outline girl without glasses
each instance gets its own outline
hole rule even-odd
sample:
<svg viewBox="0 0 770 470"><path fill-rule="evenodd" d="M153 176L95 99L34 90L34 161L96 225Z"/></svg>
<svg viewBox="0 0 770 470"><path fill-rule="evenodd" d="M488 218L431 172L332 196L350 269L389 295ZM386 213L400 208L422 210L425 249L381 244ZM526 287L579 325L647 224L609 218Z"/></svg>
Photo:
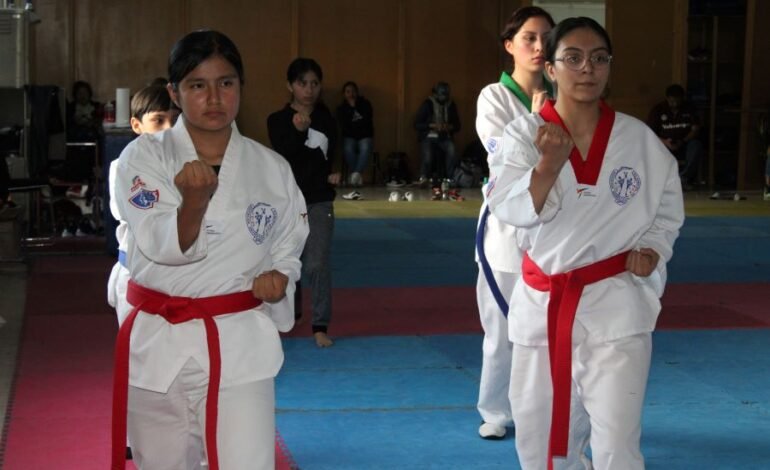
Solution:
<svg viewBox="0 0 770 470"><path fill-rule="evenodd" d="M489 188L488 201L495 216L516 227L517 245L527 253L511 299L511 336L514 343L511 380L511 397L518 455L523 469L566 466L565 455L576 456L589 433L581 421L590 416L590 444L594 468L632 470L645 468L640 449L640 421L651 356L651 334L655 325L666 280L666 266L684 218L681 189L675 160L648 127L634 118L615 111L600 99L609 79L612 46L605 29L589 18L569 18L555 26L546 43L546 74L558 87L557 101L548 101L539 113L519 118L505 128L502 157Z"/></svg>
<svg viewBox="0 0 770 470"><path fill-rule="evenodd" d="M485 333L482 349L482 366L477 408L482 418L479 434L484 439L502 439L506 433L506 426L512 424L511 409L508 397L510 374L512 344L508 337L508 302L521 269L522 254L516 245L513 227L502 223L490 213L486 202L481 208L477 239L477 260L479 267L477 286L477 299L481 323ZM503 72L498 82L486 86L479 95L477 105L476 130L488 153L488 163L491 168L501 158L502 138L504 126L519 116L539 111L549 94L550 85L544 78L544 47L547 34L555 24L550 14L538 7L523 7L513 13L501 33L500 40L513 65L512 73Z"/></svg>
<svg viewBox="0 0 770 470"><path fill-rule="evenodd" d="M156 134L142 134L125 149L117 164L115 198L128 226L126 261L134 281L129 281L126 309L119 313L122 325L117 339L112 469L123 468L125 447L125 393L128 385L128 428L135 464L141 469L179 468L190 469L274 469L274 377L282 365L283 355L278 331L288 331L293 325L292 289L300 271L299 257L308 231L305 221L306 206L288 164L278 154L239 133L234 121L238 113L244 75L239 51L229 38L215 31L195 31L178 40L169 57L169 94L182 113L173 128Z"/></svg>
<svg viewBox="0 0 770 470"><path fill-rule="evenodd" d="M270 115L267 122L270 141L274 149L289 161L297 182L307 202L310 235L302 255L303 274L307 276L311 288L312 320L312 329L317 346L327 347L333 344L327 333L332 311L331 292L332 285L330 263L330 251L334 225L333 201L335 197L334 187L340 183L340 173L333 170L337 134L335 121L327 107L320 100L323 76L321 68L315 60L307 58L297 58L289 66L287 72L287 87L291 94L291 101L282 109ZM295 305L297 316L301 317L301 287L298 282Z"/></svg>

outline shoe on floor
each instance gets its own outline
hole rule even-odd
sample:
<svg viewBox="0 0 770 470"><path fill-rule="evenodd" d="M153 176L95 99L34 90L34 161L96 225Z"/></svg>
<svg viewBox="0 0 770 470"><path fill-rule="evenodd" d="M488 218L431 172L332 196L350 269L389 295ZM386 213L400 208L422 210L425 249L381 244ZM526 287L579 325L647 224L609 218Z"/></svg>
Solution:
<svg viewBox="0 0 770 470"><path fill-rule="evenodd" d="M363 197L361 193L355 190L351 192L343 195L342 194L342 198L346 200L359 200L363 199Z"/></svg>
<svg viewBox="0 0 770 470"><path fill-rule="evenodd" d="M479 434L481 438L491 440L499 440L504 438L506 434L506 428L503 426L485 422L482 422L479 428Z"/></svg>

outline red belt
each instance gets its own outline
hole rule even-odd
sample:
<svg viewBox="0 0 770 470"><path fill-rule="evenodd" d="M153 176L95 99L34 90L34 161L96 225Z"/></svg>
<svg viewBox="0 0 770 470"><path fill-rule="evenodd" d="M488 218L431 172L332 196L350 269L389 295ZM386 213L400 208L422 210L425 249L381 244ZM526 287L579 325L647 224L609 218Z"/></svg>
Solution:
<svg viewBox="0 0 770 470"><path fill-rule="evenodd" d="M628 252L624 252L610 258L560 274L546 275L526 254L523 261L522 275L524 282L534 289L544 292L551 291L548 306L547 329L550 366L553 390L552 415L549 442L548 469L552 469L552 461L554 456L566 457L568 445L570 411L572 334L578 304L585 286L619 274L625 271Z"/></svg>
<svg viewBox="0 0 770 470"><path fill-rule="evenodd" d="M221 374L221 361L219 335L214 316L245 311L259 306L263 301L254 297L251 291L201 298L174 297L143 287L129 280L126 300L134 307L119 329L116 343L113 394L112 429L112 470L125 470L125 454L129 355L131 330L135 319L139 311L159 315L173 325L196 319L203 319L207 337L210 372L206 404L206 443L209 469L218 470L218 460L216 438L219 387Z"/></svg>

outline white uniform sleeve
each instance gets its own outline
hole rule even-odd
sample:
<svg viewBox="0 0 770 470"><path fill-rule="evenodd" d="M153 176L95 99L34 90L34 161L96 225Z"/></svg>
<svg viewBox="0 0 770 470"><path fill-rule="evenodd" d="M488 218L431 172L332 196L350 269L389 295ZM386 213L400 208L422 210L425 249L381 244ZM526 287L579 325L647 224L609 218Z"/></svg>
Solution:
<svg viewBox="0 0 770 470"><path fill-rule="evenodd" d="M660 256L656 270L646 279L659 297L662 296L667 279L666 263L672 258L674 243L678 236L685 217L681 184L676 165L676 159L671 159L665 187L656 215L651 226L640 238L637 248L647 247L656 251Z"/></svg>
<svg viewBox="0 0 770 470"><path fill-rule="evenodd" d="M114 219L118 221L122 220L122 217L120 216L119 209L117 205L115 194L115 187L117 168L117 164L118 160L113 160L110 164L108 175L108 185L110 197L109 207L112 215Z"/></svg>
<svg viewBox="0 0 770 470"><path fill-rule="evenodd" d="M477 107L476 130L480 140L484 146L488 154L487 158L491 168L494 164L499 164L502 146L502 133L504 128L512 119L513 114L512 110L506 109L504 102L499 96L496 96L495 89L488 86L483 89L480 94L477 101Z"/></svg>
<svg viewBox="0 0 770 470"><path fill-rule="evenodd" d="M139 138L128 145L121 154L116 171L115 198L119 212L125 219L142 254L155 263L171 265L181 265L191 263L204 258L207 252L205 229L205 223L202 223L198 237L191 247L183 253L179 245L177 226L177 211L181 203L181 196L173 181L176 171L164 167L172 157L164 155L164 148L160 142L146 138Z"/></svg>
<svg viewBox="0 0 770 470"><path fill-rule="evenodd" d="M529 228L552 220L561 208L561 201L566 189L571 186L564 168L548 195L545 204L539 215L535 210L529 190L533 169L540 159L540 154L533 142L533 129L542 124L539 120L535 123L527 123L528 116L522 116L504 128L500 162L490 167L490 173L495 175L488 188L487 201L491 210L497 218L506 223L523 228Z"/></svg>
<svg viewBox="0 0 770 470"><path fill-rule="evenodd" d="M280 271L289 278L285 296L281 301L270 304L270 315L277 329L282 332L288 332L294 325L294 301L295 283L300 277L301 265L300 258L309 230L307 223L307 211L305 201L290 170L284 174L284 180L290 200L287 210L288 217L284 217L285 223L280 225L270 252L273 263L273 269Z"/></svg>

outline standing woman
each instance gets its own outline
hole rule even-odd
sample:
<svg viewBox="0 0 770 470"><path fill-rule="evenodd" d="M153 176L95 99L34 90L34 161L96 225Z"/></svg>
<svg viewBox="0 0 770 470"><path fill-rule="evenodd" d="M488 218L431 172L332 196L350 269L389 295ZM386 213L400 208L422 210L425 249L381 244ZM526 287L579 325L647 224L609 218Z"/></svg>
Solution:
<svg viewBox="0 0 770 470"><path fill-rule="evenodd" d="M522 253L517 247L513 227L502 223L491 213L484 202L479 218L476 255L479 268L477 283L477 300L481 323L485 333L482 348L482 366L477 408L482 418L478 433L483 439L502 439L506 433L506 426L512 424L511 409L508 397L513 346L508 337L508 302L521 269ZM518 9L511 15L500 36L503 47L512 58L513 66L512 73L503 72L498 82L486 86L480 93L477 104L476 130L488 153L489 168L497 167L501 156L501 143L504 126L519 116L539 111L551 89L543 74L545 37L554 25L553 17L541 8L529 6Z"/></svg>
<svg viewBox="0 0 770 470"><path fill-rule="evenodd" d="M310 233L302 255L303 273L308 276L312 294L312 330L316 344L320 347L327 347L333 344L327 333L331 317L331 291L332 285L330 261L330 253L334 224L333 201L335 197L334 187L340 183L340 173L332 170L336 144L336 127L334 119L327 107L319 100L322 87L323 74L321 68L312 58L297 58L289 66L287 72L287 87L291 94L291 101L282 109L270 115L267 122L270 141L274 149L288 161L307 204ZM295 308L301 317L301 285L296 285Z"/></svg>
<svg viewBox="0 0 770 470"><path fill-rule="evenodd" d="M278 154L239 133L234 121L238 113L244 75L240 54L230 39L217 31L196 31L185 36L174 45L169 58L169 94L182 113L174 127L161 133L141 135L125 148L118 162L114 197L127 224L127 264L132 276L126 295L130 311L118 314L123 320L117 339L113 419L112 469L124 468L127 386L128 428L135 464L141 469L173 468L226 470L274 468L274 377L284 362L278 331L288 331L293 325L292 289L301 271L299 258L308 230L304 220L306 208L289 166Z"/></svg>
<svg viewBox="0 0 770 470"><path fill-rule="evenodd" d="M590 419L590 443L594 469L636 470L645 468L640 450L641 416L651 356L651 340L666 279L666 265L684 219L682 196L676 161L652 131L641 121L613 110L600 99L608 82L613 49L606 31L592 19L580 17L563 20L550 32L546 45L546 73L558 88L557 101L547 101L540 113L520 117L505 128L501 166L497 167L487 195L490 208L500 220L515 225L518 246L526 252L522 272L511 299L511 330L514 346L510 397L516 426L516 448L523 470L563 465L562 458L577 451L572 434L581 433L569 416L584 407Z"/></svg>
<svg viewBox="0 0 770 470"><path fill-rule="evenodd" d="M363 182L362 174L365 170L372 153L374 128L373 123L373 111L371 103L364 97L360 95L357 83L348 80L343 86L343 101L336 110L337 119L341 127L341 132L343 143L343 154L350 172L349 181L350 186L361 186Z"/></svg>

